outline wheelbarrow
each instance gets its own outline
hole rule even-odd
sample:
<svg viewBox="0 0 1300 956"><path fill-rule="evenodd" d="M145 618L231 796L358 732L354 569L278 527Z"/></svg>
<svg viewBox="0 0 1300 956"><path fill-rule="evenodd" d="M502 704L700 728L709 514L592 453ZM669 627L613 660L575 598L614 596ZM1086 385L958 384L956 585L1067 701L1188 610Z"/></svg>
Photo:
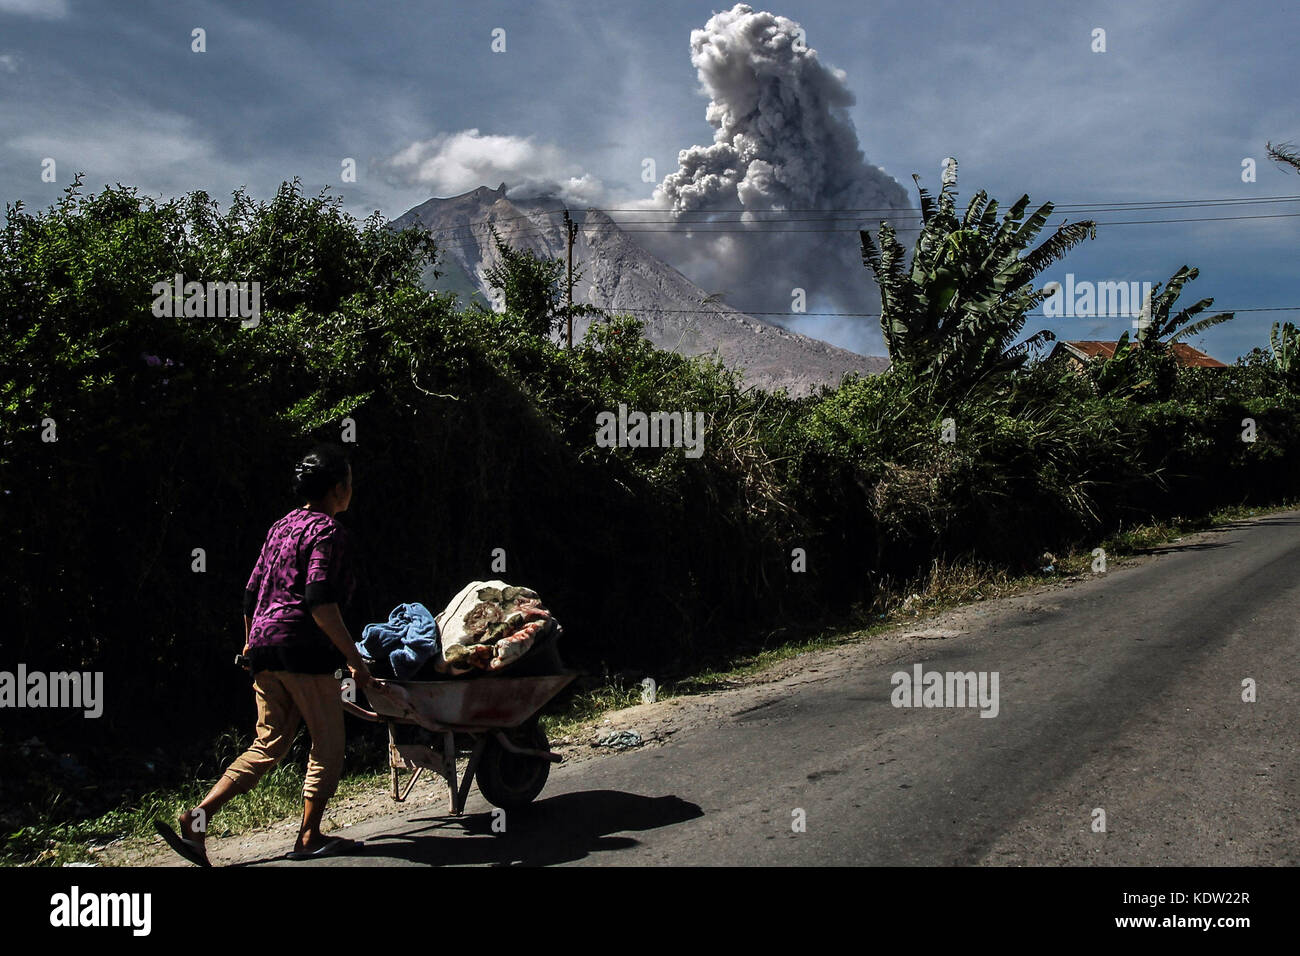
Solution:
<svg viewBox="0 0 1300 956"><path fill-rule="evenodd" d="M563 761L560 755L552 752L537 719L540 710L577 676L577 671L554 674L514 677L483 677L429 681L373 680L365 693L373 711L344 700L345 710L365 720L387 723L393 800L403 802L425 769L440 774L448 785L451 815L461 815L472 783L476 778L481 795L490 803L505 810L520 809L532 802L545 786L551 764ZM458 780L457 759L461 751L468 751L468 764ZM402 733L404 727L422 728L428 735ZM400 776L402 770L413 772L402 790Z"/></svg>

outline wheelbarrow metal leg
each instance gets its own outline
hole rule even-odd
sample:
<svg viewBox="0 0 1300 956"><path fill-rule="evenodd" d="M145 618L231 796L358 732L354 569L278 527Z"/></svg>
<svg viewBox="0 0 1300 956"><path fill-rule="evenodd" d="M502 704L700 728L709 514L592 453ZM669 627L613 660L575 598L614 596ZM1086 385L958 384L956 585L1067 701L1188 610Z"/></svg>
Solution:
<svg viewBox="0 0 1300 956"><path fill-rule="evenodd" d="M457 797L459 808L458 812L462 812L467 800L469 791L473 783L479 762L487 743L487 736L480 736L475 743L462 779Z"/></svg>
<svg viewBox="0 0 1300 956"><path fill-rule="evenodd" d="M455 734L451 731L443 731L443 763L442 774L447 784L449 792L450 814L456 816L461 814L462 804L459 798L459 791L456 767L456 753Z"/></svg>
<svg viewBox="0 0 1300 956"><path fill-rule="evenodd" d="M399 760L395 740L395 726L392 721L388 721L387 726L389 741L389 749L392 795L395 802L401 802L403 798L400 794L399 777Z"/></svg>
<svg viewBox="0 0 1300 956"><path fill-rule="evenodd" d="M424 767L417 767L414 771L400 797L397 802L404 802L414 786L419 779L423 772Z"/></svg>

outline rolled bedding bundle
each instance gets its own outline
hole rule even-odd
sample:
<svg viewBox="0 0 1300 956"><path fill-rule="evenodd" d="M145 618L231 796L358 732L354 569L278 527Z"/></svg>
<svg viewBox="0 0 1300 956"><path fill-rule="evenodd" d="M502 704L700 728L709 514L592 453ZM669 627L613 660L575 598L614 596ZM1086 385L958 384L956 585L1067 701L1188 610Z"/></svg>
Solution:
<svg viewBox="0 0 1300 956"><path fill-rule="evenodd" d="M441 637L441 654L449 673L464 674L476 669L498 671L521 658L541 639L554 634L560 628L535 591L495 580L471 582L456 595L437 619Z"/></svg>

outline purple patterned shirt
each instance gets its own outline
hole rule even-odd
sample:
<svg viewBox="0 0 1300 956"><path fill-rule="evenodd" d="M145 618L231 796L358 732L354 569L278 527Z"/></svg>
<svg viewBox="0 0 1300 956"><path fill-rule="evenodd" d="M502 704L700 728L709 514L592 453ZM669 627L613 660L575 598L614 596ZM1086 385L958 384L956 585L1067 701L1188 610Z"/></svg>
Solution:
<svg viewBox="0 0 1300 956"><path fill-rule="evenodd" d="M316 605L334 603L347 606L356 587L351 565L351 551L346 530L329 515L299 507L272 525L245 590L244 612L252 621L248 643L253 670L282 670L306 673L330 673L342 664L343 658L314 620L311 611Z"/></svg>

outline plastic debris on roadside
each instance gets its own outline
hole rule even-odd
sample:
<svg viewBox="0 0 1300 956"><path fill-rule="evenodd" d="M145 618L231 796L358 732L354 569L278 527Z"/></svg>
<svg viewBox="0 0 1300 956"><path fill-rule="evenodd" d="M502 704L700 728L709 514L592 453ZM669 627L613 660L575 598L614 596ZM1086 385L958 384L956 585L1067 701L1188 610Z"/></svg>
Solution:
<svg viewBox="0 0 1300 956"><path fill-rule="evenodd" d="M641 737L636 731L628 730L624 731L614 731L604 735L598 739L597 746L608 747L619 750L627 749L641 745L643 741Z"/></svg>

